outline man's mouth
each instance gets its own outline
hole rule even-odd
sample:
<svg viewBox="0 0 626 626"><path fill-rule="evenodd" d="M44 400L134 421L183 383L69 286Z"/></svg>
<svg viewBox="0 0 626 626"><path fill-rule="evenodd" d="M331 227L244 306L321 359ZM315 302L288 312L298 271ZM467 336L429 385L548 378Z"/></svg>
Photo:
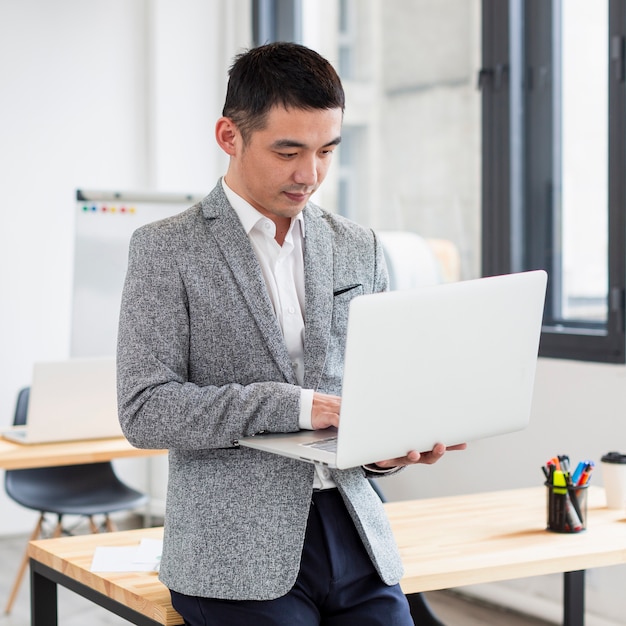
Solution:
<svg viewBox="0 0 626 626"><path fill-rule="evenodd" d="M302 202L307 200L310 194L309 192L293 192L285 191L284 193L291 201L296 202Z"/></svg>

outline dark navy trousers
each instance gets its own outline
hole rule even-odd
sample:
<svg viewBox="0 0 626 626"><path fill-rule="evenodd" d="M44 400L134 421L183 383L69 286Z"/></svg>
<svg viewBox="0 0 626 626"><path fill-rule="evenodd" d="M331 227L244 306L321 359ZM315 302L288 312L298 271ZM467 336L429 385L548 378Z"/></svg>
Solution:
<svg viewBox="0 0 626 626"><path fill-rule="evenodd" d="M187 596L171 591L172 604L190 626L413 626L408 603L399 586L387 586L381 581L368 556L340 495L336 489L314 492L307 528L300 570L296 583L290 592L278 599L265 601L233 601Z"/></svg>

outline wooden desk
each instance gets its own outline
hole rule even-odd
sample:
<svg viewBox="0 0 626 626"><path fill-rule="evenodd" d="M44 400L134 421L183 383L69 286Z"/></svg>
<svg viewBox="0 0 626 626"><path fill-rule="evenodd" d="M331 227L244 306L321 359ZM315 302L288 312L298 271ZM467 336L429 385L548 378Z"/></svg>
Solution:
<svg viewBox="0 0 626 626"><path fill-rule="evenodd" d="M138 545L142 538L160 539L163 535L163 528L144 529L34 541L30 543L29 554L31 561L31 626L55 626L57 622L50 622L51 616L56 615L56 584L61 584L135 624L150 626L158 624L170 626L182 624L183 620L172 607L168 590L158 579L156 573L134 572L106 573L99 574L90 571L95 546L125 546Z"/></svg>
<svg viewBox="0 0 626 626"><path fill-rule="evenodd" d="M407 595L419 592L565 571L567 591L564 610L564 625L576 626L584 624L584 569L626 563L626 519L623 511L605 509L603 489L590 487L587 531L573 535L546 532L546 496L544 487L391 503L385 505L400 549L406 570L401 585ZM30 543L32 626L49 626L56 613L56 584L62 584L136 624L153 626L157 624L174 625L182 622L171 606L168 590L158 581L156 574L136 573L97 574L89 571L95 545L136 545L142 537L159 538L163 529L148 529L90 536L42 540Z"/></svg>
<svg viewBox="0 0 626 626"><path fill-rule="evenodd" d="M563 625L582 626L584 622L584 570L592 568L626 563L626 512L606 508L604 490L598 487L588 488L588 514L587 531L575 534L552 533L546 530L546 491L544 487L391 503L387 504L386 508L403 560L405 572L401 585L406 594L554 573L564 573Z"/></svg>
<svg viewBox="0 0 626 626"><path fill-rule="evenodd" d="M134 448L125 438L121 437L106 439L27 445L15 443L0 437L0 469L8 470L102 462L125 457L141 457L165 454L166 450L150 450Z"/></svg>

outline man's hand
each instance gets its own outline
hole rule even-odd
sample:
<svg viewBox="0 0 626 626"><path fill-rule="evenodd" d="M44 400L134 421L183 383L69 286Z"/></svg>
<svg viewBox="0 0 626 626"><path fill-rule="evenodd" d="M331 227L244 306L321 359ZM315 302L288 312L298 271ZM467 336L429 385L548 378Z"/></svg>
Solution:
<svg viewBox="0 0 626 626"><path fill-rule="evenodd" d="M464 450L467 444L462 444L446 447L440 443L435 445L431 451L420 453L416 451L410 451L406 456L374 463L374 465L382 469L387 469L395 467L417 464L432 464L438 461L444 454L447 450Z"/></svg>
<svg viewBox="0 0 626 626"><path fill-rule="evenodd" d="M314 430L324 429L330 426L339 426L339 414L341 402L341 397L314 392L313 397L311 423Z"/></svg>

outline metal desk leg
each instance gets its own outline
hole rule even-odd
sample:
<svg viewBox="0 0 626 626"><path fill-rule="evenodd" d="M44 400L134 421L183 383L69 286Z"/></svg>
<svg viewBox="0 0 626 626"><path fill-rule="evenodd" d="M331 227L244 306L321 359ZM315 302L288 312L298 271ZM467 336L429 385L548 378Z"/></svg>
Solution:
<svg viewBox="0 0 626 626"><path fill-rule="evenodd" d="M585 570L578 570L580 571L564 572L564 626L584 626L585 601Z"/></svg>
<svg viewBox="0 0 626 626"><path fill-rule="evenodd" d="M58 626L57 607L57 584L74 592L92 602L138 626L162 626L163 622L152 618L129 606L82 583L68 575L60 572L31 558L30 562L31 578L31 626Z"/></svg>
<svg viewBox="0 0 626 626"><path fill-rule="evenodd" d="M53 581L40 574L31 567L30 579L31 589L31 626L58 626L57 600L57 584Z"/></svg>

